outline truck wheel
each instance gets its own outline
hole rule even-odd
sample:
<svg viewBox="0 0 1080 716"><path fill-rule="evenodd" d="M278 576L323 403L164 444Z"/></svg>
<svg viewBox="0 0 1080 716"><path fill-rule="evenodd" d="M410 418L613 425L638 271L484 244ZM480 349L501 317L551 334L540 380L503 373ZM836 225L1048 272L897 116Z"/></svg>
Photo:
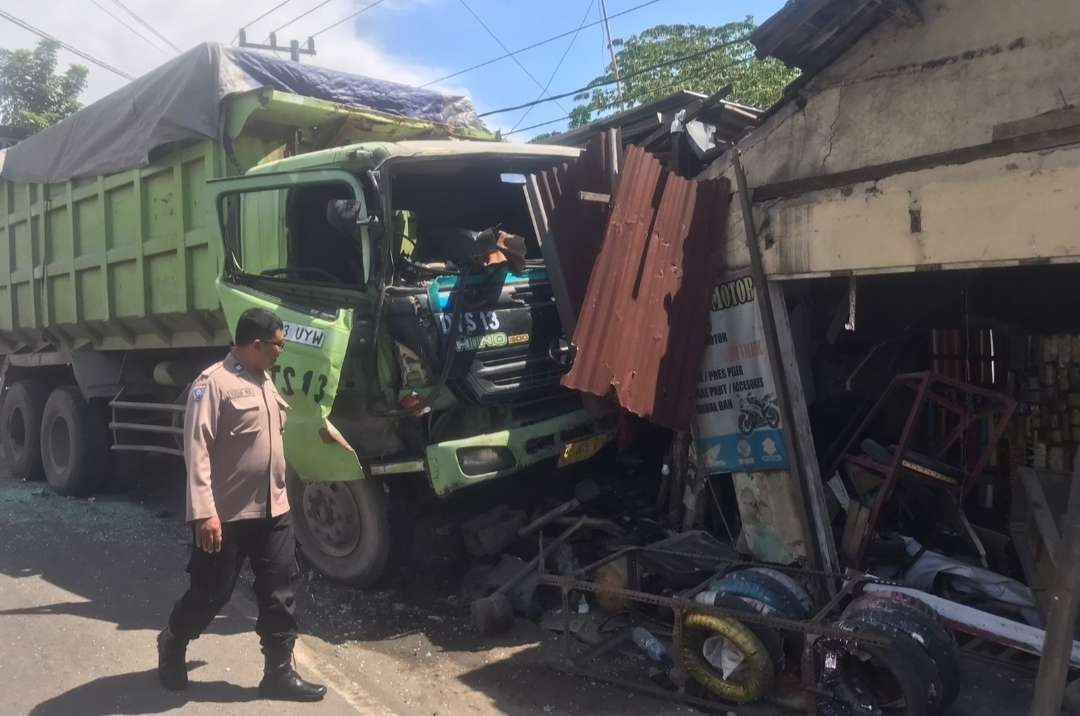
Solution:
<svg viewBox="0 0 1080 716"><path fill-rule="evenodd" d="M107 458L107 435L106 424L84 399L76 386L63 386L53 390L45 405L41 423L41 457L46 478L51 488L58 494L80 496L92 493L103 480Z"/></svg>
<svg viewBox="0 0 1080 716"><path fill-rule="evenodd" d="M320 572L333 580L361 587L372 587L384 574L390 549L390 529L388 499L381 481L370 477L362 480L343 482L304 482L290 469L288 476L289 495L292 508L294 529L304 557Z"/></svg>
<svg viewBox="0 0 1080 716"><path fill-rule="evenodd" d="M12 384L0 410L0 440L2 440L4 456L14 476L31 480L40 480L44 476L41 456L40 435L42 414L49 394L48 386L36 380L24 380Z"/></svg>

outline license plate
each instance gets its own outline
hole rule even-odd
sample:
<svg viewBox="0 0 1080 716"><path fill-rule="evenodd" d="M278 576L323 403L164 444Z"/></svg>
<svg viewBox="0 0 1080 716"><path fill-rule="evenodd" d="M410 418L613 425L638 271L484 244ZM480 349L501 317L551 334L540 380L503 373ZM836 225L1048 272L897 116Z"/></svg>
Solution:
<svg viewBox="0 0 1080 716"><path fill-rule="evenodd" d="M559 467L565 466L584 461L596 455L609 440L611 436L602 434L579 440L564 443L559 461Z"/></svg>

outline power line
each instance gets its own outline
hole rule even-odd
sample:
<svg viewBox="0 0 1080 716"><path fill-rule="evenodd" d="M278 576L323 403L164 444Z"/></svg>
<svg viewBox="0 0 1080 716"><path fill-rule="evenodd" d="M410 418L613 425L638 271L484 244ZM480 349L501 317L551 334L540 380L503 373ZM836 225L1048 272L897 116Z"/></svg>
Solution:
<svg viewBox="0 0 1080 716"><path fill-rule="evenodd" d="M140 24L151 32L155 36L175 51L179 53L181 49L173 43L150 24L143 19L129 8L120 0L112 0L112 2L123 10Z"/></svg>
<svg viewBox="0 0 1080 716"><path fill-rule="evenodd" d="M590 0L588 7L582 19L576 32L575 32L559 60L549 76L538 99L544 96L573 46L597 0ZM517 129L532 111L533 107L529 107L512 127L510 133Z"/></svg>
<svg viewBox="0 0 1080 716"><path fill-rule="evenodd" d="M468 4L465 0L458 0L461 4L485 30L506 53L512 52L506 46L490 28ZM547 90L525 66L512 54L510 55L517 66L541 89L541 94L547 94ZM569 111L558 102L558 98L549 98L553 101L565 112Z"/></svg>
<svg viewBox="0 0 1080 716"><path fill-rule="evenodd" d="M315 37L354 18L376 6L386 1L384 0L376 0L345 17L311 34L310 37Z"/></svg>
<svg viewBox="0 0 1080 716"><path fill-rule="evenodd" d="M684 55L640 69L622 76L620 81L624 81L656 69L677 64L706 55L732 45L746 41L747 35L738 38L715 44L702 50ZM490 111L476 116L480 118L496 114L514 111L550 101L561 99L600 87L615 84L615 79L599 82L595 82L578 89L531 102ZM750 62L755 59L754 55L730 63L721 69Z"/></svg>
<svg viewBox="0 0 1080 716"><path fill-rule="evenodd" d="M294 23L319 9L333 1L334 0L323 0L318 4L288 21L271 31L271 33L275 33Z"/></svg>
<svg viewBox="0 0 1080 716"><path fill-rule="evenodd" d="M505 59L510 58L527 51L550 43L576 33L583 29L589 28L603 23L602 19L587 24L576 29L566 31L513 51L507 51L502 55L473 65L447 75L443 76L420 85L421 88L429 86L458 76ZM649 0L608 17L613 19L630 13L661 1L662 0Z"/></svg>
<svg viewBox="0 0 1080 716"><path fill-rule="evenodd" d="M239 28L242 30L258 22L293 0L283 0L264 12L260 15ZM235 42L239 37L239 31L232 41Z"/></svg>
<svg viewBox="0 0 1080 716"><path fill-rule="evenodd" d="M160 52L164 52L161 47L155 44L144 35L121 18L115 14L97 0L91 0L101 11L108 15L113 19L156 50Z"/></svg>
<svg viewBox="0 0 1080 716"><path fill-rule="evenodd" d="M16 17L5 11L0 10L0 17L45 39L55 42L64 49L86 60L127 80L134 80L133 76L70 45Z"/></svg>
<svg viewBox="0 0 1080 716"><path fill-rule="evenodd" d="M556 118L518 129L514 129L501 135L503 137L541 127L557 123L571 118L570 114ZM596 111L602 111L613 108L626 102L620 99L593 109ZM682 82L676 82L664 86L656 93L668 93L677 88L681 88Z"/></svg>

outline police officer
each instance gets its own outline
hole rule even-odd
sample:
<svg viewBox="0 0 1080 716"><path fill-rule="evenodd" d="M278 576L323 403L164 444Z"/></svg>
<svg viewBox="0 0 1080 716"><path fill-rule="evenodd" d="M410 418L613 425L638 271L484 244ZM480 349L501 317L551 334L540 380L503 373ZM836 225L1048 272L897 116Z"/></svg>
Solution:
<svg viewBox="0 0 1080 716"><path fill-rule="evenodd" d="M164 688L182 690L188 685L185 650L189 641L198 637L229 600L245 559L251 562L259 613L256 625L265 658L265 672L258 691L265 698L315 702L324 696L326 688L303 680L292 667L292 652L298 629L294 615L294 588L298 573L285 479L285 463L282 440L287 408L267 374L285 347L282 320L261 308L245 311L237 322L234 348L224 360L208 368L190 387L184 427L184 449L187 472L187 520L192 526L194 542L188 567L190 587L171 612L168 626L158 635L158 675Z"/></svg>

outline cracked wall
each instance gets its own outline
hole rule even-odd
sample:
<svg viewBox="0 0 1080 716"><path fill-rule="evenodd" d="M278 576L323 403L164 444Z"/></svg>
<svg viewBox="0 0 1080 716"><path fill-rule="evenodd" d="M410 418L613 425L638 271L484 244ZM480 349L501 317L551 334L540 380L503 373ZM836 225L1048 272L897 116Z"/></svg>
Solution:
<svg viewBox="0 0 1080 716"><path fill-rule="evenodd" d="M801 89L806 103L789 102L739 144L751 188L836 173L989 143L995 126L1080 103L1080 3L1063 0L943 0L919 3L925 22L908 28L887 20ZM1080 240L1075 229L1080 219L1080 151L1061 149L988 159L896 175L881 180L774 200L756 207L756 222L764 228L766 268L777 277L873 272L1080 259ZM740 211L732 211L726 261L733 266L747 265ZM729 158L724 156L704 176L730 175Z"/></svg>

